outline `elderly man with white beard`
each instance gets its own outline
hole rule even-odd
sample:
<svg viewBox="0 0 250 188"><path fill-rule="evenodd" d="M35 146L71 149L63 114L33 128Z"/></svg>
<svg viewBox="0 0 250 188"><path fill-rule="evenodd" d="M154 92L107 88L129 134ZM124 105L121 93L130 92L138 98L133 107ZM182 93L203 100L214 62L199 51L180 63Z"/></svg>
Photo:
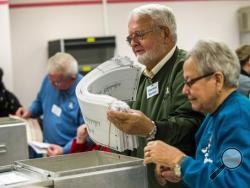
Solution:
<svg viewBox="0 0 250 188"><path fill-rule="evenodd" d="M149 4L137 8L132 11L129 18L128 27L128 34L127 41L134 53L140 63L146 66L144 72L141 76L136 100L131 105L131 110L125 112L110 110L107 115L109 120L118 128L126 133L139 136L139 149L132 151L127 151L126 154L143 158L144 154L143 149L149 140L160 140L178 148L186 154L194 156L195 146L194 136L203 118L203 115L192 110L191 105L182 93L184 83L182 67L187 53L177 47L177 39L175 18L173 12L166 6L155 4ZM171 183L161 176L162 171L169 171L169 180L175 179L176 175L174 169L168 169L158 166L148 165L148 179L150 188L162 187L164 185L167 187L186 187L181 183Z"/></svg>

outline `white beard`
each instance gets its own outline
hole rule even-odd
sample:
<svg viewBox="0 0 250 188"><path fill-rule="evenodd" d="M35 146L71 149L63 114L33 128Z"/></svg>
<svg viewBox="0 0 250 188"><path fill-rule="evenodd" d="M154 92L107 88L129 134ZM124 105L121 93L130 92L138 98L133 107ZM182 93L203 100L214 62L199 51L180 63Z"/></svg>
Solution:
<svg viewBox="0 0 250 188"><path fill-rule="evenodd" d="M152 63L153 62L157 61L162 54L165 53L165 48L162 43L161 43L158 41L156 41L155 44L152 49L142 54L138 54L137 57L138 62L139 62L144 65L146 66Z"/></svg>

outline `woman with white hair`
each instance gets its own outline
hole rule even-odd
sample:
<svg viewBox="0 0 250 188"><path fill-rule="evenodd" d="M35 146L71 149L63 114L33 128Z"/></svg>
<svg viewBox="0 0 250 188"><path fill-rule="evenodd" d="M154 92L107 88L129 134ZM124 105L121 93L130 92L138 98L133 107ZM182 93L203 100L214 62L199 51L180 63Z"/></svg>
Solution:
<svg viewBox="0 0 250 188"><path fill-rule="evenodd" d="M234 187L238 186L245 187L249 187L250 167L250 141L249 143L250 128L249 124L250 120L250 100L238 93L237 88L239 83L240 65L234 52L229 49L225 44L211 41L199 41L189 53L183 67L184 73L185 84L183 88L183 92L187 97L191 103L194 110L204 113L206 117L196 135L196 154L194 158L186 155L178 149L160 141L149 142L144 151L144 163L155 163L162 166L162 177L169 181L178 182L181 178L187 186L192 188L199 187L207 188L220 187ZM164 172L164 168L168 168L173 169L172 173Z"/></svg>

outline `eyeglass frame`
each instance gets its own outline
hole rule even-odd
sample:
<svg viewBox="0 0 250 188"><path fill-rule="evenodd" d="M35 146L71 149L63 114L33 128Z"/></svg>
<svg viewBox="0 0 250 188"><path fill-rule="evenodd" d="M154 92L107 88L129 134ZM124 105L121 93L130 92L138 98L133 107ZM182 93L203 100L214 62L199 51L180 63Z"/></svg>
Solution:
<svg viewBox="0 0 250 188"><path fill-rule="evenodd" d="M157 26L159 27L152 28L148 30L142 31L135 31L135 32L131 34L126 37L126 41L127 41L130 46L132 41L132 40L141 41L142 41L147 34L153 32L158 31L158 28L161 29L163 28L161 26Z"/></svg>
<svg viewBox="0 0 250 188"><path fill-rule="evenodd" d="M65 76L63 76L63 78L57 81L53 81L52 78L53 77L49 74L48 73L48 77L50 81L52 84L53 85L57 87L59 87L66 82L68 82L70 80L75 79L75 78L69 75Z"/></svg>
<svg viewBox="0 0 250 188"><path fill-rule="evenodd" d="M188 80L184 80L184 87L185 85L188 86L190 88L191 88L193 84L194 84L198 81L202 79L213 75L215 72L213 72L200 76L197 77L189 80L188 82Z"/></svg>

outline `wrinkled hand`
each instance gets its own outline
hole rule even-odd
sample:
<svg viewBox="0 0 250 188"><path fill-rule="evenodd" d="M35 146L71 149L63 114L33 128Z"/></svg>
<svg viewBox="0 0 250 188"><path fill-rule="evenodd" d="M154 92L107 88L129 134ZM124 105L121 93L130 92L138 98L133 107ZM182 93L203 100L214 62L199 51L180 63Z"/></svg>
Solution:
<svg viewBox="0 0 250 188"><path fill-rule="evenodd" d="M176 183L182 180L181 179L181 178L175 175L173 170L169 168L164 167L161 172L161 177L165 179L167 181L171 182Z"/></svg>
<svg viewBox="0 0 250 188"><path fill-rule="evenodd" d="M144 149L144 164L153 163L160 165L168 167L171 169L173 169L182 157L186 155L178 149L165 143L161 141L157 140L158 141L154 141L148 142L147 146Z"/></svg>
<svg viewBox="0 0 250 188"><path fill-rule="evenodd" d="M23 107L19 107L16 112L15 115L20 117L23 118L30 118L32 114L30 113L32 112L30 112L26 109Z"/></svg>
<svg viewBox="0 0 250 188"><path fill-rule="evenodd" d="M79 144L83 144L86 140L86 139L88 136L87 126L88 125L84 124L80 126L79 126L77 130L76 142Z"/></svg>
<svg viewBox="0 0 250 188"><path fill-rule="evenodd" d="M164 186L164 185L168 183L166 182L171 182L176 183L182 180L181 179L181 178L175 175L173 169L170 168L165 166L157 165L156 164L155 173L156 179L160 185Z"/></svg>
<svg viewBox="0 0 250 188"><path fill-rule="evenodd" d="M162 175L161 176L162 168L164 168L164 167L160 165L156 165L155 170L155 176L158 183L162 186L164 186L167 182L163 176ZM167 168L166 166L165 168Z"/></svg>
<svg viewBox="0 0 250 188"><path fill-rule="evenodd" d="M168 167L163 166L159 165L156 165L155 170L155 177L158 183L162 186L167 185L165 184L169 181L170 182L176 183L182 180L181 179L181 178L175 175L173 169L171 169Z"/></svg>
<svg viewBox="0 0 250 188"><path fill-rule="evenodd" d="M124 132L128 134L143 136L147 136L151 131L153 129L154 125L151 120L140 111L131 109L126 112L117 111L111 110L108 111L107 116L108 120L112 123L119 129Z"/></svg>
<svg viewBox="0 0 250 188"><path fill-rule="evenodd" d="M49 146L47 150L47 155L50 156L62 155L63 153L63 148L61 146L53 144L49 145Z"/></svg>

